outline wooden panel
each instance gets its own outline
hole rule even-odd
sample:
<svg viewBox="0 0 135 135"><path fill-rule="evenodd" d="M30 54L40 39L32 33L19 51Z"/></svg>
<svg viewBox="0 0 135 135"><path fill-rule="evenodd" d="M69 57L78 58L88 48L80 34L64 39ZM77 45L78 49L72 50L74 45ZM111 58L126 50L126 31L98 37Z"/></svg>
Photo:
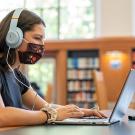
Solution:
<svg viewBox="0 0 135 135"><path fill-rule="evenodd" d="M52 51L52 50L54 51L59 50L57 51L62 50L74 50L79 49L77 50L91 49L95 48L103 50L101 49L104 48L108 48L106 49L112 48L116 48L114 49L121 48L126 48L124 49L128 48L135 47L135 38L133 37L114 37L110 38L98 38L86 40L57 40L49 41L45 41L45 49L48 50Z"/></svg>
<svg viewBox="0 0 135 135"><path fill-rule="evenodd" d="M96 71L96 69L93 73L95 85L96 91L97 103L99 107L99 108L103 110L104 109L108 109L108 100L106 88L105 84L104 79L103 73L100 71Z"/></svg>
<svg viewBox="0 0 135 135"><path fill-rule="evenodd" d="M67 94L66 85L66 70L67 64L66 66L67 62L67 55L66 51L62 50L60 51L59 51L56 57L56 87L57 93L56 91L57 96L56 98L56 102L59 104L65 105L66 103Z"/></svg>
<svg viewBox="0 0 135 135"><path fill-rule="evenodd" d="M114 49L109 50L109 49L107 50L102 50L101 61L101 68L105 78L105 80L108 96L108 100L111 101L116 101L117 98L120 92L127 75L130 68L130 59L129 50L123 49L118 50L118 49L116 50L122 52L122 54L121 67L117 69L111 67L110 61L106 55L108 51L114 51Z"/></svg>

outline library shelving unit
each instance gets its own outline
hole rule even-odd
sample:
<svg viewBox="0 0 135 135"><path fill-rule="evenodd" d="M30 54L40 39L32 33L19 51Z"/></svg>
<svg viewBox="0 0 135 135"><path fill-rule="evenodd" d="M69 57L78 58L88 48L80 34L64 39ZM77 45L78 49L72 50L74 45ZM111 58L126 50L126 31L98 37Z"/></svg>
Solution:
<svg viewBox="0 0 135 135"><path fill-rule="evenodd" d="M77 64L75 60L72 58L78 58L79 62L84 60L79 60L79 58L98 58L100 67L100 71L103 73L106 87L107 91L107 94L108 102L113 102L117 99L122 86L123 86L123 82L125 81L125 77L128 73L128 72L131 67L131 62L133 62L134 64L135 57L131 57L131 54L134 54L135 42L135 37L105 37L101 38L97 38L85 40L55 40L45 41L46 53L48 56L46 57L52 57L56 59L56 66L54 75L55 77L55 83L53 87L52 95L56 95L55 96L54 103L58 104L65 105L68 103L72 103L73 99L75 99L73 95L80 95L78 94L79 88L77 91L78 84L82 86L80 87L85 87L86 83L82 84L81 82L88 82L92 82L93 77L87 81L89 79L87 78L84 79L80 78L83 76L84 72L93 71L91 67L80 67L77 68ZM110 66L109 60L107 56L108 52L110 52L111 51L120 51L124 54L122 58L122 67L117 70L113 70ZM87 105L90 101L79 99L81 97L77 97L77 98L78 99L73 101L77 104L83 105ZM84 91L85 92L80 91L82 90L81 88L79 92L85 93L84 95L88 95L90 94L86 94L92 92L93 91L97 92L97 90L93 89L88 90L88 92L86 90L88 89L83 89ZM77 79L73 77L70 78L70 73L71 75L74 71L73 75L74 74L78 73L78 70L81 77L79 78ZM83 55L86 54L88 55L84 57L81 52L83 52ZM69 64L73 62L70 61L74 61L74 64ZM90 83L92 89L92 84ZM72 89L75 87L77 89ZM68 67L67 63L69 63ZM71 85L75 84L75 86ZM94 93L93 95L92 97L94 97ZM95 93L96 98L96 94L98 93ZM94 69L96 69L95 66ZM94 55L95 57L92 56ZM82 63L81 66L83 65Z"/></svg>
<svg viewBox="0 0 135 135"><path fill-rule="evenodd" d="M99 70L99 54L98 50L75 50L73 51L68 51L67 58L67 103L70 104L75 104L79 106L80 107L86 107L84 108L93 107L96 103L95 92L95 88L94 84L93 75L92 74L93 70Z"/></svg>
<svg viewBox="0 0 135 135"><path fill-rule="evenodd" d="M135 69L135 49L134 47L131 51L131 68ZM134 108L135 108L135 99L134 101L135 97L135 93L129 107Z"/></svg>
<svg viewBox="0 0 135 135"><path fill-rule="evenodd" d="M134 49L132 49L131 56L131 60L132 64L131 62L131 67L135 69L135 47Z"/></svg>

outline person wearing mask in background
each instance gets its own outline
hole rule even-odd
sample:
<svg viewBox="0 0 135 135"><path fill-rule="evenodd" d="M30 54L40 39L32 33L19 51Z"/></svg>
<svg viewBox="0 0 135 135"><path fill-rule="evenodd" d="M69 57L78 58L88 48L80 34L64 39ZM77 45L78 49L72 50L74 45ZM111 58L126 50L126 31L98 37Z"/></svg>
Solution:
<svg viewBox="0 0 135 135"><path fill-rule="evenodd" d="M34 13L28 10L24 9L17 9L12 11L1 21L0 26L0 127L9 126L31 125L35 125L47 123L50 123L56 120L63 120L67 118L74 117L74 118L86 116L93 116L104 117L106 116L97 110L80 108L75 105L64 105L66 106L55 105L55 107L51 105L41 98L31 87L29 82L26 78L17 67L21 64L35 64L44 54L44 49L45 29L46 25L42 19ZM30 109L23 109L23 105L28 106L26 107Z"/></svg>

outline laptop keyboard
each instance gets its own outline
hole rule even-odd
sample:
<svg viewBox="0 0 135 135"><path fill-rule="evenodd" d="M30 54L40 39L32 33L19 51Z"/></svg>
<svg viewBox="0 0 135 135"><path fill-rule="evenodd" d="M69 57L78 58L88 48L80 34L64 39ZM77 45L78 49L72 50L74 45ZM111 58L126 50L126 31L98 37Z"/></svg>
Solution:
<svg viewBox="0 0 135 135"><path fill-rule="evenodd" d="M82 117L78 119L107 119L105 118L100 118L95 116L92 116L88 117Z"/></svg>
<svg viewBox="0 0 135 135"><path fill-rule="evenodd" d="M108 120L108 118L93 118L95 119L91 118L84 118L80 119L76 118L69 118L71 119L66 119L63 121L69 122L73 122L71 121L78 122L107 122Z"/></svg>
<svg viewBox="0 0 135 135"><path fill-rule="evenodd" d="M87 124L89 124L87 125L92 124L101 124L108 123L109 122L109 118L100 119L98 118L94 118L94 120L92 116L92 118L90 117L87 117L83 118L78 118L80 119L76 118L69 118L62 121L56 121L53 123L57 124L55 123L60 124L84 124L82 125Z"/></svg>

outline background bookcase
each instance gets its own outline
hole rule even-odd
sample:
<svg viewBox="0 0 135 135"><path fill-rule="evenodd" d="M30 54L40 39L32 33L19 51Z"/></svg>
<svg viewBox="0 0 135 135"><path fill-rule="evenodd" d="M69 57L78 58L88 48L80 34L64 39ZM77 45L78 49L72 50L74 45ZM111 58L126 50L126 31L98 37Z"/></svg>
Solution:
<svg viewBox="0 0 135 135"><path fill-rule="evenodd" d="M131 54L131 63L132 61L131 66L131 67L135 69L135 48L133 48Z"/></svg>
<svg viewBox="0 0 135 135"><path fill-rule="evenodd" d="M67 102L68 104L72 104L72 103L77 105L80 107L84 107L88 108L89 107L93 107L96 103L95 93L95 89L93 77L93 73L92 75L93 70L99 70L99 51L97 50L75 50L73 51L68 51L67 58Z"/></svg>
<svg viewBox="0 0 135 135"><path fill-rule="evenodd" d="M131 51L131 68L135 69L135 49L134 47ZM131 109L132 108L135 108L135 93L130 104Z"/></svg>
<svg viewBox="0 0 135 135"><path fill-rule="evenodd" d="M100 70L103 74L106 88L107 99L109 103L117 102L116 101L119 95L121 89L125 80L125 75L126 77L131 67L131 63L133 60L131 56L132 52L132 49L135 48L135 38L133 37L104 37L102 38L98 38L87 40L63 40L49 41L45 41L46 50L46 54L50 54L56 61L56 66L54 76L55 76L54 80L55 82L53 86L52 95L55 95L55 99L53 103L64 105L68 104L67 103L68 93L74 93L72 92L68 92L67 87L68 89L68 82L71 81L67 79L67 73L68 69L67 66L67 62L69 58L72 58L73 54L72 52L76 52L82 51L80 52L87 51L93 52L97 50L98 50L96 54L99 59L100 63ZM121 60L122 64L120 69L115 70L111 68L109 60L107 56L109 51L118 51L122 52L123 56ZM103 95L102 97L101 95L102 99L104 99ZM97 93L97 89L95 94L96 95ZM93 53L88 53L91 54Z"/></svg>

